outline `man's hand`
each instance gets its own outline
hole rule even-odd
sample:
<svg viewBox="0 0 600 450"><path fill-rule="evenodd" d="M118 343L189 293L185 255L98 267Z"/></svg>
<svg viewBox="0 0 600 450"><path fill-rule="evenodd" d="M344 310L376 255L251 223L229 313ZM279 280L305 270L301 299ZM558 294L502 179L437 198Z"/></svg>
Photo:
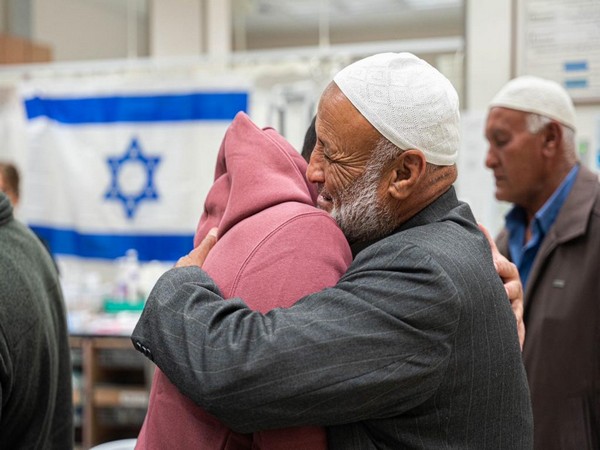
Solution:
<svg viewBox="0 0 600 450"><path fill-rule="evenodd" d="M175 267L197 266L202 267L208 254L217 241L218 228L212 228L202 242L187 255L180 258L176 264Z"/></svg>
<svg viewBox="0 0 600 450"><path fill-rule="evenodd" d="M479 224L479 227L486 237L491 248L495 268L503 282L507 294L510 301L513 312L515 314L520 345L522 350L525 337L525 326L523 320L524 307L523 306L523 290L522 285L516 265L512 263L500 253L493 239L488 231L483 225Z"/></svg>

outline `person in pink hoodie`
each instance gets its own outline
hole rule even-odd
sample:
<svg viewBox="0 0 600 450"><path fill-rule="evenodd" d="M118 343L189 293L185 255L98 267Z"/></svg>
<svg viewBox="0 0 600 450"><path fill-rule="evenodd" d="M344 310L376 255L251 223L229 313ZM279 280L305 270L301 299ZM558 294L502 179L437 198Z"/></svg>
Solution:
<svg viewBox="0 0 600 450"><path fill-rule="evenodd" d="M351 263L352 258L349 246L342 232L328 213L315 208L316 190L306 179L306 163L298 152L272 128L259 129L245 113L238 113L225 135L218 156L214 183L205 201L205 208L195 236L195 247L206 236L211 228L218 227L220 238L206 260L204 268L215 280L225 298L242 297L252 309L265 313L274 308L289 307L299 298L335 284ZM136 449L271 449L306 449L317 450L326 448L325 430L317 426L264 431L248 434L235 433L179 392L160 370L156 369L151 389L148 411L137 441ZM280 299L272 303L267 299Z"/></svg>

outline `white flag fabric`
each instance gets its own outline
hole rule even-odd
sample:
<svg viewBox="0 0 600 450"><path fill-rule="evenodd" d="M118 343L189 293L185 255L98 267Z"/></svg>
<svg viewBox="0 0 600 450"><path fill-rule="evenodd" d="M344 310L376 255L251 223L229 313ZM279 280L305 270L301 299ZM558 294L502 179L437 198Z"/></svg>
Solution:
<svg viewBox="0 0 600 450"><path fill-rule="evenodd" d="M112 259L123 256L129 248L136 249L140 260L174 261L192 248L193 236L206 194L212 183L216 156L227 127L238 111L248 111L249 86L230 81L219 86L214 83L200 83L189 86L159 86L154 82L145 87L141 83L95 87L72 85L27 86L22 92L27 119L28 143L24 189L28 200L23 206L25 218L33 230L48 243L54 254L99 259Z"/></svg>

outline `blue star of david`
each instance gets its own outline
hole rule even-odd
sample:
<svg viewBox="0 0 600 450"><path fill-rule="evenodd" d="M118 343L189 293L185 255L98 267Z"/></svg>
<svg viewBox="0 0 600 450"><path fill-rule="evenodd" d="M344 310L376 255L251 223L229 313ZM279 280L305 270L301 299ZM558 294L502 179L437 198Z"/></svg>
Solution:
<svg viewBox="0 0 600 450"><path fill-rule="evenodd" d="M131 220L134 216L138 207L143 200L156 201L159 196L154 185L154 172L157 166L160 162L161 157L150 157L143 154L142 149L137 139L134 137L123 155L119 157L110 157L106 159L111 172L111 185L103 197L107 200L114 200L122 202L127 218ZM146 177L145 185L138 192L130 193L126 193L119 182L119 174L125 163L132 163L139 164L143 167Z"/></svg>

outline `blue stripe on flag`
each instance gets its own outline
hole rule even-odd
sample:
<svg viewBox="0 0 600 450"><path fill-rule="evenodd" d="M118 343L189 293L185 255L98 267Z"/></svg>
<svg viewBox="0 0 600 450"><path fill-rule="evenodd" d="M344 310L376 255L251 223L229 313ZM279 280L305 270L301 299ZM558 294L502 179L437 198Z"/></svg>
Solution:
<svg viewBox="0 0 600 450"><path fill-rule="evenodd" d="M158 260L163 261L175 261L190 251L193 247L193 235L129 235L83 234L71 229L59 229L32 225L31 228L37 235L46 240L53 254L58 254L101 259L114 259L125 255L126 251L132 248L137 250L139 260L144 261Z"/></svg>
<svg viewBox="0 0 600 450"><path fill-rule="evenodd" d="M120 96L81 98L51 98L33 97L25 100L26 113L29 120L39 117L46 117L57 122L69 124L115 123L120 122L159 122L205 120L232 120L239 111L247 111L248 101L248 92L202 92L177 95L172 94L148 96Z"/></svg>

